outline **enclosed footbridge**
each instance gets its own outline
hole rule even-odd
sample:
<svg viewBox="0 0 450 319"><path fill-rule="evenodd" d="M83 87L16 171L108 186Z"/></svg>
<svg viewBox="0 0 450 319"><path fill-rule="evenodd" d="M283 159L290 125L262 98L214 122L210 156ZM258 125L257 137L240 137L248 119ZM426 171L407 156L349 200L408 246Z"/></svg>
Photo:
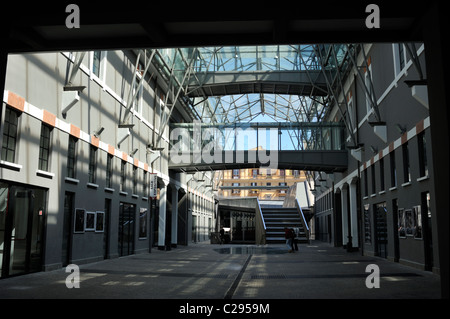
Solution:
<svg viewBox="0 0 450 319"><path fill-rule="evenodd" d="M169 168L181 172L218 170L238 168L268 167L282 169L314 170L328 172L342 171L347 169L347 151L344 146L344 126L340 123L257 123L209 124L197 122L198 123L170 124L170 138L172 147L169 152Z"/></svg>

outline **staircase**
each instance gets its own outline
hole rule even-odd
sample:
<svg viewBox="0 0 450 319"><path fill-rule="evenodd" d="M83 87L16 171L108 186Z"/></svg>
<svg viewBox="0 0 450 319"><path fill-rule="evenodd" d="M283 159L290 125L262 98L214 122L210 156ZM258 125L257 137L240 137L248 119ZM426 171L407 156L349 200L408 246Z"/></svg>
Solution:
<svg viewBox="0 0 450 319"><path fill-rule="evenodd" d="M277 243L282 244L286 242L284 229L285 227L292 228L299 228L301 234L297 238L297 243L308 243L308 236L297 208L261 208L262 213L263 217L266 227L266 243Z"/></svg>

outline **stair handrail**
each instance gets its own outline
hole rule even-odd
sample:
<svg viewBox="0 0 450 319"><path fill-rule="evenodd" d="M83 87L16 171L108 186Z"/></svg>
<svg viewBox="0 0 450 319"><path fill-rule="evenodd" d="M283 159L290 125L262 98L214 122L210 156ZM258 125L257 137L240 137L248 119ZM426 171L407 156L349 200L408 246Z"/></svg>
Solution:
<svg viewBox="0 0 450 319"><path fill-rule="evenodd" d="M256 244L266 244L266 226L262 212L262 211L259 200L260 199L256 198L256 204L257 202L256 208L258 211L259 212L257 220L260 218L261 221L264 229L263 232L261 229L262 236L259 241L258 238L258 232L254 235L256 235Z"/></svg>
<svg viewBox="0 0 450 319"><path fill-rule="evenodd" d="M309 228L302 210L299 202L297 198L296 197L295 201L297 208L298 211L301 217L301 221L306 231L306 232L308 243L310 243L310 239Z"/></svg>

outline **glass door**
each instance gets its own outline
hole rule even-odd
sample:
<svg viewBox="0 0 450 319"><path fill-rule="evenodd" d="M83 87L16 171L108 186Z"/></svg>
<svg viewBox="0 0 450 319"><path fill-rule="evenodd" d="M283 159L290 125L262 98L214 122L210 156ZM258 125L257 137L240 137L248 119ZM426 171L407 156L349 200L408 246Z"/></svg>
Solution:
<svg viewBox="0 0 450 319"><path fill-rule="evenodd" d="M134 253L134 246L135 230L134 232L135 224L135 205L126 203L120 203L119 218L119 222L118 251L120 256L126 256Z"/></svg>
<svg viewBox="0 0 450 319"><path fill-rule="evenodd" d="M1 277L22 274L41 270L42 261L44 217L44 208L46 191L42 190L35 190L27 188L15 186L8 186L4 184L0 186L0 230L1 264Z"/></svg>
<svg viewBox="0 0 450 319"><path fill-rule="evenodd" d="M387 233L387 213L386 202L375 204L375 215L376 225L375 236L376 252L378 256L383 258L387 258L387 240L388 242Z"/></svg>

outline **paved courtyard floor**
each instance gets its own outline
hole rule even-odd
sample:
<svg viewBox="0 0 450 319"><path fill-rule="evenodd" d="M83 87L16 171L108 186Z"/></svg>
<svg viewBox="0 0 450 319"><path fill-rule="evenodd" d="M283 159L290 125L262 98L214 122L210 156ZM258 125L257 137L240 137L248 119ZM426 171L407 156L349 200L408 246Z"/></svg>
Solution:
<svg viewBox="0 0 450 319"><path fill-rule="evenodd" d="M201 243L178 247L169 251L160 251L155 249L150 253L129 256L79 266L80 275L79 288L67 288L66 279L70 275L65 268L58 270L8 278L0 280L0 299L148 299L157 300L168 299L177 300L177 304L183 305L186 300L236 300L251 302L257 300L264 311L264 301L297 299L302 300L333 299L337 300L372 299L396 300L405 299L440 299L440 277L435 274L388 261L382 258L362 256L360 252L350 252L319 242L313 242L309 244L300 244L298 252L288 253L284 245L254 246L250 245L215 245L207 243ZM369 264L371 268L379 270L379 286L376 280L376 272L366 269Z"/></svg>

